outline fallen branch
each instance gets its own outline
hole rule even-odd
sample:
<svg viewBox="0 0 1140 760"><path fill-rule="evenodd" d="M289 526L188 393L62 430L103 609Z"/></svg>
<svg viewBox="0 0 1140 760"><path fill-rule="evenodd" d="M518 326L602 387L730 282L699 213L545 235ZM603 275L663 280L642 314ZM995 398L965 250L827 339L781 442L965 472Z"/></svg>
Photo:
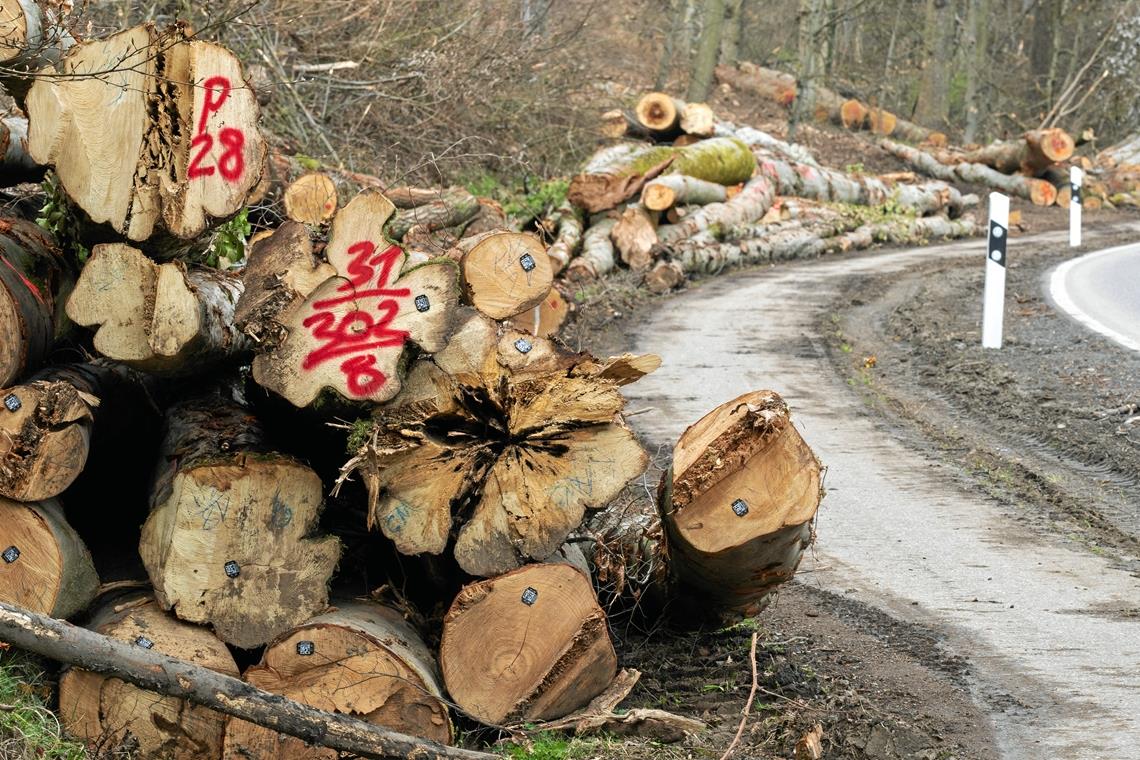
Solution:
<svg viewBox="0 0 1140 760"><path fill-rule="evenodd" d="M750 693L744 709L738 729L732 743L719 760L727 760L738 745L741 738L759 686L758 681L758 672L756 656L758 633L754 632L752 636L750 655L752 674L752 683Z"/></svg>
<svg viewBox="0 0 1140 760"><path fill-rule="evenodd" d="M71 625L65 622L0 602L0 640L43 656L88 670L116 677L145 689L186 700L308 742L371 758L404 758L456 760L495 760L496 755L446 746L387 730L345 715L327 712L309 707L199 666Z"/></svg>

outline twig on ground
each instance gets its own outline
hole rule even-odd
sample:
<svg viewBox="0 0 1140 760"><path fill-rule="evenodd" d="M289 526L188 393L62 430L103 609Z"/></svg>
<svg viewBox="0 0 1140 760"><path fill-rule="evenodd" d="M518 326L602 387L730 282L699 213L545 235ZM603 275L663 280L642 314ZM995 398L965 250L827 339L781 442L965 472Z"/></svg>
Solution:
<svg viewBox="0 0 1140 760"><path fill-rule="evenodd" d="M752 636L750 655L750 659L752 671L752 684L749 696L743 711L742 717L734 739L719 760L727 760L736 748L742 736L757 692L759 690L757 661L756 656L758 637L758 632L754 632Z"/></svg>

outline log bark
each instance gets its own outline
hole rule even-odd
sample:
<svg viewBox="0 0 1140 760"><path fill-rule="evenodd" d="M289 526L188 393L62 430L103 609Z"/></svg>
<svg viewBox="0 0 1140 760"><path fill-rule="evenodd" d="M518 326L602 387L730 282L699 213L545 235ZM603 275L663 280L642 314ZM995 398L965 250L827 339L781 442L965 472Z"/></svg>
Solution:
<svg viewBox="0 0 1140 760"><path fill-rule="evenodd" d="M476 315L453 336L447 347L430 358L421 359L409 372L406 392L388 406L376 408L371 421L371 434L356 456L345 465L343 478L358 472L369 491L369 526L380 528L402 554L441 554L454 541L452 552L461 568L472 575L490 576L511 570L529 559L544 559L557 550L582 520L586 509L602 507L647 466L647 457L619 416L624 404L616 380L607 375L611 368L583 354L571 354L549 341L503 327Z"/></svg>
<svg viewBox="0 0 1140 760"><path fill-rule="evenodd" d="M84 611L96 595L99 581L90 553L77 533L67 522L59 503L53 500L19 503L0 496L0 601L57 618L70 617Z"/></svg>
<svg viewBox="0 0 1140 760"><path fill-rule="evenodd" d="M496 755L448 747L383 729L349 717L315 709L254 687L237 679L185 661L130 644L10 605L0 603L0 640L61 662L119 678L135 685L204 706L321 745L371 758L415 758L419 760L492 760Z"/></svg>
<svg viewBox="0 0 1140 760"><path fill-rule="evenodd" d="M629 204L611 230L611 239L623 262L634 271L644 271L651 266L653 259L651 251L658 242L655 219L656 213L652 214L640 204Z"/></svg>
<svg viewBox="0 0 1140 760"><path fill-rule="evenodd" d="M727 197L727 188L721 184L700 180L686 175L674 174L659 177L645 184L642 190L641 202L646 208L656 211L665 211L676 205L704 205L725 201Z"/></svg>
<svg viewBox="0 0 1140 760"><path fill-rule="evenodd" d="M553 272L555 276L565 269L582 244L583 228L581 213L577 208L567 201L558 208L547 226L554 230L554 240L547 250L547 254L551 261Z"/></svg>
<svg viewBox="0 0 1140 760"><path fill-rule="evenodd" d="M146 379L126 367L99 360L91 363L64 365L47 368L23 384L0 390L7 409L0 417L0 495L20 501L37 501L57 496L73 483L86 466L94 429L102 445L113 444L135 418L153 411Z"/></svg>
<svg viewBox="0 0 1140 760"><path fill-rule="evenodd" d="M518 330L526 332L541 338L551 338L557 335L568 318L571 310L570 305L557 288L552 287L549 293L539 305L528 311L515 316L509 320L510 326Z"/></svg>
<svg viewBox="0 0 1140 760"><path fill-rule="evenodd" d="M94 748L119 746L135 740L142 756L188 760L221 756L225 717L221 713L191 704L176 696L164 696L116 678L72 667L60 679L60 719L65 730ZM118 642L120 647L146 651L153 656L178 658L210 671L232 677L239 675L237 665L225 645L207 630L179 622L162 611L150 596L132 595L107 601L89 623L89 628Z"/></svg>
<svg viewBox="0 0 1140 760"><path fill-rule="evenodd" d="M28 122L24 117L8 116L0 120L0 184L10 186L25 182L38 182L43 179L44 168L35 162L28 153Z"/></svg>
<svg viewBox="0 0 1140 760"><path fill-rule="evenodd" d="M386 231L393 240L399 241L410 228L416 225L426 225L429 230L436 230L463 225L473 219L480 210L480 206L476 198L465 189L456 187L437 194L436 199L429 202L398 211L392 217Z"/></svg>
<svg viewBox="0 0 1140 760"><path fill-rule="evenodd" d="M234 310L244 287L239 273L195 266L189 267L177 261L158 264L134 247L115 243L95 246L67 302L67 315L78 325L95 328L94 347L100 354L146 372L172 376L199 373L203 367L246 357L253 346L234 324Z"/></svg>
<svg viewBox="0 0 1140 760"><path fill-rule="evenodd" d="M448 691L461 710L479 721L493 726L559 718L583 706L607 688L616 673L617 660L607 629L605 614L598 605L588 574L568 564L554 562L527 566L500 576L468 585L458 595L445 617L440 652L441 665Z"/></svg>
<svg viewBox="0 0 1140 760"><path fill-rule="evenodd" d="M259 664L247 669L242 678L252 685L325 711L349 715L381 727L444 744L453 741L453 730L444 699L437 665L423 641L397 611L378 604L346 601L274 640L266 649ZM223 759L274 757L282 760L337 759L340 753L330 748L317 749L299 740L233 717L227 724Z"/></svg>
<svg viewBox="0 0 1140 760"><path fill-rule="evenodd" d="M674 448L672 465L661 481L659 496L670 547L671 569L679 581L693 590L694 600L707 609L750 612L762 607L772 590L792 577L803 553L812 540L812 521L821 499L820 464L790 420L788 407L776 392L758 390L723 404L686 430Z"/></svg>
<svg viewBox="0 0 1140 760"><path fill-rule="evenodd" d="M1070 158L1075 148L1075 142L1064 130L1055 128L1036 130L1025 133L1019 140L996 141L984 147L969 151L939 151L930 153L942 163L974 163L983 164L1006 174L1020 173L1032 177L1039 177L1048 169Z"/></svg>
<svg viewBox="0 0 1140 760"><path fill-rule="evenodd" d="M6 91L18 101L22 101L31 83L30 75L44 67L57 63L65 51L76 43L65 23L65 16L71 11L71 3L55 0L0 0L0 66L4 71L0 78Z"/></svg>
<svg viewBox="0 0 1140 760"><path fill-rule="evenodd" d="M349 202L333 220L324 254L337 273L312 289L298 305L297 298L303 289L291 288L268 301L283 306L281 313L271 314L269 308L242 308L245 333L284 336L260 345L252 367L255 381L301 408L314 402L325 388L353 401L385 401L399 393L401 359L409 342L428 352L442 348L450 331L460 292L454 261L435 261L405 269L406 253L384 237L384 225L395 209L379 192L366 191ZM306 261L303 242L300 251L290 254L293 260ZM271 268L272 261L258 265Z"/></svg>
<svg viewBox="0 0 1140 760"><path fill-rule="evenodd" d="M241 405L219 393L179 404L168 411L160 461L152 491L152 511L143 527L139 550L160 604L185 621L211 624L220 638L236 646L250 648L262 645L326 607L327 586L341 552L336 537L313 535L322 506L323 489L319 476L303 464L268 447L259 424Z"/></svg>
<svg viewBox="0 0 1140 760"><path fill-rule="evenodd" d="M638 149L623 145L615 146L595 155L583 171L571 180L568 197L572 203L592 213L610 209L639 192L645 183L662 173L682 174L726 185L733 185L748 180L755 167L755 161L745 145L734 138L713 138L683 147L651 146Z"/></svg>
<svg viewBox="0 0 1140 760"><path fill-rule="evenodd" d="M302 175L288 185L283 193L283 202L288 219L310 225L319 225L331 219L337 211L338 199L336 186L331 178L321 172L311 172Z"/></svg>
<svg viewBox="0 0 1140 760"><path fill-rule="evenodd" d="M685 271L681 265L674 261L658 261L650 271L646 273L645 282L647 289L656 294L661 294L671 291L685 282Z"/></svg>
<svg viewBox="0 0 1140 760"><path fill-rule="evenodd" d="M602 136L613 139L629 138L634 139L651 139L653 135L652 131L640 123L634 113L621 109L613 109L602 114L600 131Z"/></svg>
<svg viewBox="0 0 1140 760"><path fill-rule="evenodd" d="M930 176L947 181L958 181L979 184L1029 200L1036 205L1046 206L1053 205L1056 199L1056 190L1050 182L1020 175L1004 174L983 164L967 163L944 164L929 153L885 138L878 143L883 149L905 161L916 169Z"/></svg>
<svg viewBox="0 0 1140 760"><path fill-rule="evenodd" d="M459 261L465 301L482 313L496 320L508 319L538 306L550 291L553 281L553 269L545 248L535 236L525 233L496 231L462 241L460 246Z"/></svg>
<svg viewBox="0 0 1140 760"><path fill-rule="evenodd" d="M565 278L574 282L583 282L599 278L611 272L615 265L615 252L611 236L618 219L607 217L591 224L583 236L582 249L578 257L572 260L566 270Z"/></svg>
<svg viewBox="0 0 1140 760"><path fill-rule="evenodd" d="M721 64L715 68L716 82L728 85L734 89L754 93L789 109L796 99L798 87L794 76L757 66L749 62L742 62L738 65Z"/></svg>
<svg viewBox="0 0 1140 760"><path fill-rule="evenodd" d="M676 224L658 227L657 235L662 244L668 245L714 226L729 227L752 222L761 218L769 209L775 199L775 189L773 183L765 176L758 176L747 182L742 191L726 202L710 204L687 216Z"/></svg>
<svg viewBox="0 0 1140 760"><path fill-rule="evenodd" d="M0 343L0 386L6 386L39 366L45 359L56 337L57 326L64 323L61 306L74 281L72 269L49 235L33 223L18 219L0 218L0 335L4 336Z"/></svg>
<svg viewBox="0 0 1140 760"><path fill-rule="evenodd" d="M28 94L29 152L36 162L54 167L64 191L93 222L107 225L133 242L142 242L161 232L183 240L197 238L214 219L226 219L239 211L260 179L267 151L257 126L258 105L237 58L221 46L188 37L185 28L178 25L161 32L146 24L102 39L76 44L61 59L50 76L37 78Z"/></svg>

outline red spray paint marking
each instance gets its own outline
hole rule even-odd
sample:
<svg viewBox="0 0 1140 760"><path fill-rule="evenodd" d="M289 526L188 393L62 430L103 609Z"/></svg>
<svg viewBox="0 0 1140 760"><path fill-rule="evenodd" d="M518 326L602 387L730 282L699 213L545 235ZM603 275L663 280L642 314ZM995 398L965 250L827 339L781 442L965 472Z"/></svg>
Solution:
<svg viewBox="0 0 1140 760"><path fill-rule="evenodd" d="M11 264L7 258L0 254L0 260L11 269L41 305L46 307L47 304L38 288L19 270L15 266Z"/></svg>
<svg viewBox="0 0 1140 760"><path fill-rule="evenodd" d="M323 344L306 356L302 363L302 369L310 370L330 360L347 357L339 366L345 378L347 391L355 397L372 395L386 384L388 377L375 367L376 358L373 352L378 349L403 346L410 333L389 327L400 311L399 299L411 296L410 289L389 287L389 281L403 250L393 244L377 255L373 242L361 241L348 248L351 258L347 266L350 281L337 288L346 295L316 301L312 305L314 312L301 323ZM359 309L350 310L339 318L330 310L339 305L365 300L378 299L374 306L375 314Z"/></svg>
<svg viewBox="0 0 1140 760"><path fill-rule="evenodd" d="M231 88L229 79L220 75L208 79L204 82L205 100L199 120L197 132L191 143L191 151L196 150L187 168L187 179L194 179L200 177L212 176L217 170L226 181L235 182L241 178L245 168L243 151L245 136L240 130L232 127L224 127L218 132L217 139L224 149L214 166L203 165L214 146L215 136L206 131L209 116L219 111L228 98Z"/></svg>

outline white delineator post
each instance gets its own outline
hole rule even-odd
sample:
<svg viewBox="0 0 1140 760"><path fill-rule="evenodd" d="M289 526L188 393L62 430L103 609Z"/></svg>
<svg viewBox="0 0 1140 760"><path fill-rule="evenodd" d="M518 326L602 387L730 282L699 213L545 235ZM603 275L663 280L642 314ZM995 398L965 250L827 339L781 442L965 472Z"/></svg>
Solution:
<svg viewBox="0 0 1140 760"><path fill-rule="evenodd" d="M1082 170L1074 165L1070 171L1071 192L1070 211L1070 247L1077 247L1081 246L1082 204L1081 191L1083 176Z"/></svg>
<svg viewBox="0 0 1140 760"><path fill-rule="evenodd" d="M999 193L990 193L989 198L989 225L983 310L982 345L986 348L1000 348L1002 343L1002 332L1005 289L1009 207L1009 197Z"/></svg>

